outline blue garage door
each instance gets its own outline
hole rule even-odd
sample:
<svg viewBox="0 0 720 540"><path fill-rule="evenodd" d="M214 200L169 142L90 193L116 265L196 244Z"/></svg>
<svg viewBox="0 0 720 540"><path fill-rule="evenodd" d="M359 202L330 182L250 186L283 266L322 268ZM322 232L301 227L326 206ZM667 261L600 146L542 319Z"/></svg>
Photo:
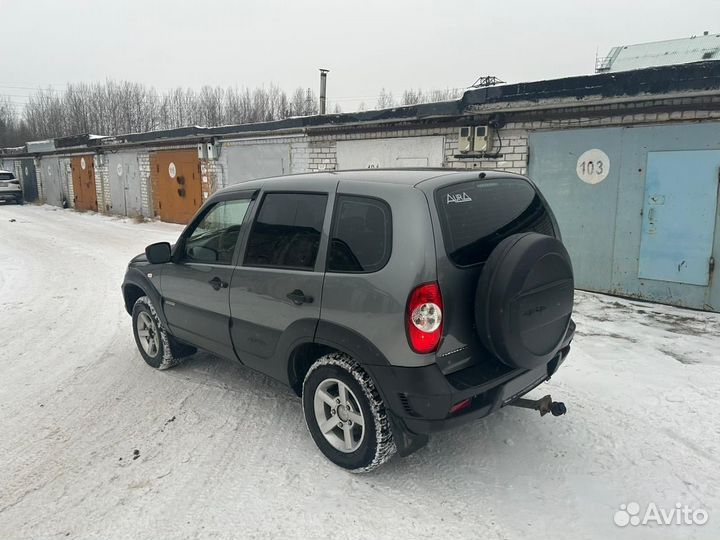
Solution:
<svg viewBox="0 0 720 540"><path fill-rule="evenodd" d="M536 132L530 134L530 157L529 168L531 177L538 185L550 204L558 221L564 242L571 256L577 287L591 290L606 291L612 288L614 237L623 132L622 128L599 128L594 129ZM582 157L590 149L602 151L610 160L598 166L595 162L584 162ZM588 171L588 165L599 181L584 181L578 176Z"/></svg>
<svg viewBox="0 0 720 540"><path fill-rule="evenodd" d="M702 150L698 151L676 151L648 152L639 265L639 277L650 279L697 285L707 285L709 281L710 258L712 253L720 164L720 151Z"/></svg>

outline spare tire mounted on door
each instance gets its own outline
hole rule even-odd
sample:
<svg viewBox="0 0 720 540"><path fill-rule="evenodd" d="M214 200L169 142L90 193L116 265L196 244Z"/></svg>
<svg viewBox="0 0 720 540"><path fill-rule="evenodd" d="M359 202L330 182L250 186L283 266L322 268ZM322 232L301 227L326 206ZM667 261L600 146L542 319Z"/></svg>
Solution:
<svg viewBox="0 0 720 540"><path fill-rule="evenodd" d="M557 354L570 325L573 304L574 284L572 266L568 253L561 241L552 237L532 232L511 235L499 243L492 252L484 266L477 285L475 303L475 316L477 332L484 346L504 363L512 367L527 369L534 369L548 362Z"/></svg>

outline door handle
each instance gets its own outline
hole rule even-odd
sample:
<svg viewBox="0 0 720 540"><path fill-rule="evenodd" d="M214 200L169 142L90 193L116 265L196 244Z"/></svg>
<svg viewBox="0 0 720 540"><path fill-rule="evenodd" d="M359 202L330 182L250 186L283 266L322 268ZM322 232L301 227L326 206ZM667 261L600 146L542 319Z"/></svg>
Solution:
<svg viewBox="0 0 720 540"><path fill-rule="evenodd" d="M302 305L304 303L312 303L314 299L310 296L305 295L303 291L296 288L295 290L287 294L287 298L291 300L294 304L298 305Z"/></svg>
<svg viewBox="0 0 720 540"><path fill-rule="evenodd" d="M222 280L218 277L217 276L207 282L213 287L213 289L217 291L221 289L222 288L226 288L228 287L228 283Z"/></svg>

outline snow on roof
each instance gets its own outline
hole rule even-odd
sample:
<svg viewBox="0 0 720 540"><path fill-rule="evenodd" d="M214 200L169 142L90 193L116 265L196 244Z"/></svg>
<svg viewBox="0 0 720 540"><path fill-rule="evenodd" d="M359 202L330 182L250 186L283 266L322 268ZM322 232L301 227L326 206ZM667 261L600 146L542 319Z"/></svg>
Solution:
<svg viewBox="0 0 720 540"><path fill-rule="evenodd" d="M630 45L623 45L612 48L606 57L599 59L596 68L596 72L611 72L626 71L638 69L720 59L720 34L706 34L706 35Z"/></svg>

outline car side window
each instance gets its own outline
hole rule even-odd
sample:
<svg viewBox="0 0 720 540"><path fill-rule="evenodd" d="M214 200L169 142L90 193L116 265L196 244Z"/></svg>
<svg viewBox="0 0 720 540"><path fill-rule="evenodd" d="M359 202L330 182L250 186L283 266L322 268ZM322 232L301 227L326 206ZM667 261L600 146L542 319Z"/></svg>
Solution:
<svg viewBox="0 0 720 540"><path fill-rule="evenodd" d="M238 240L242 224L250 204L250 199L240 199L236 200L222 201L213 206L197 224L190 234L185 239L183 253L181 259L185 262L231 264L234 250Z"/></svg>
<svg viewBox="0 0 720 540"><path fill-rule="evenodd" d="M248 266L259 266L313 270L318 251L327 202L327 194L295 193L267 193L264 198L259 209L249 237L244 263Z"/></svg>
<svg viewBox="0 0 720 540"><path fill-rule="evenodd" d="M390 207L383 201L372 198L356 196L340 195L337 200L331 235L327 268L328 272L368 273L377 271L383 268L389 259L392 246L392 223Z"/></svg>

